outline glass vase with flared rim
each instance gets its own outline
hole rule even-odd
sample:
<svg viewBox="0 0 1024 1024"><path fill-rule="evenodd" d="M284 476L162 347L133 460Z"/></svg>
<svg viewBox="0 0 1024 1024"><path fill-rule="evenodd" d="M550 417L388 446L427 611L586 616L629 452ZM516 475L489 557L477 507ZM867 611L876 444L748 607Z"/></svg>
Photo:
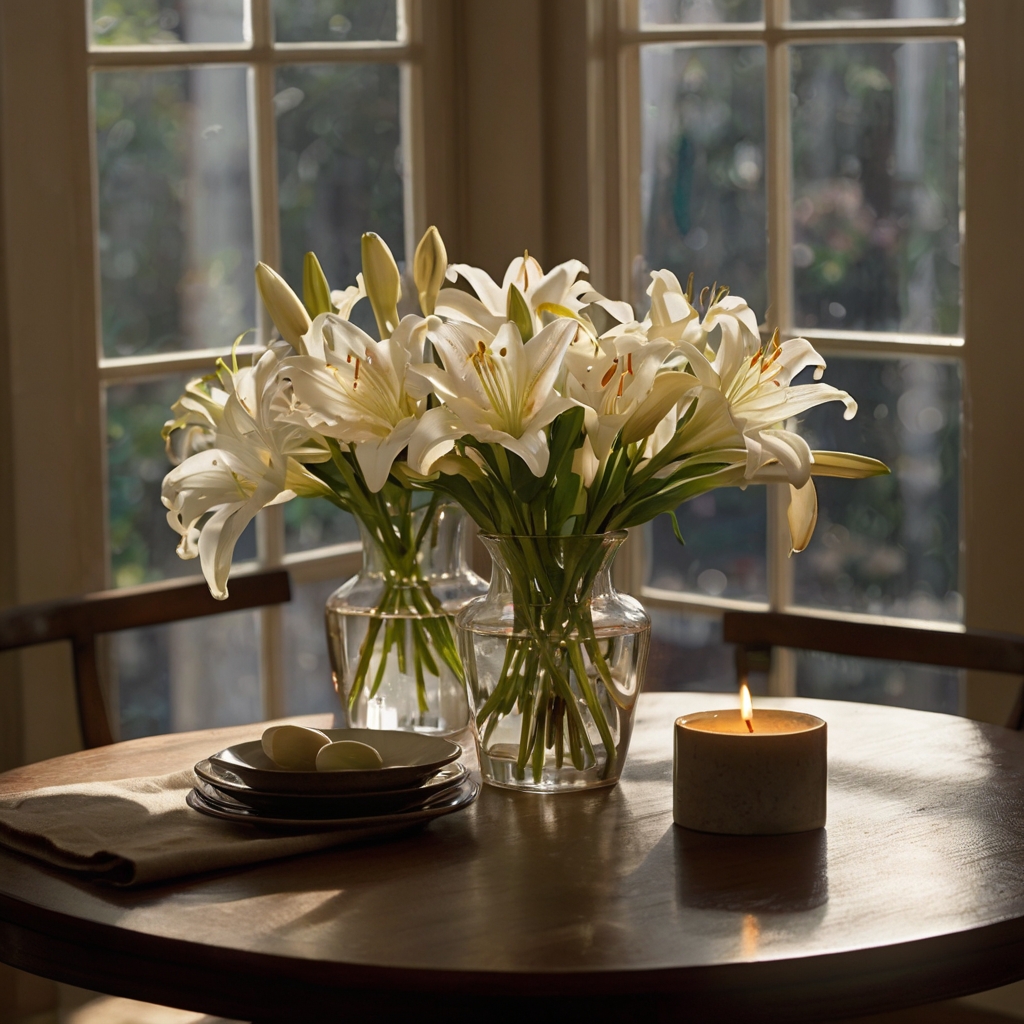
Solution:
<svg viewBox="0 0 1024 1024"><path fill-rule="evenodd" d="M638 601L615 590L611 574L613 556L627 535L622 531L594 536L481 536L492 559L492 578L487 594L466 606L457 617L458 642L465 668L481 771L486 782L507 788L541 792L559 792L613 785L621 773L628 748L636 700L642 686L649 647L650 619Z"/></svg>

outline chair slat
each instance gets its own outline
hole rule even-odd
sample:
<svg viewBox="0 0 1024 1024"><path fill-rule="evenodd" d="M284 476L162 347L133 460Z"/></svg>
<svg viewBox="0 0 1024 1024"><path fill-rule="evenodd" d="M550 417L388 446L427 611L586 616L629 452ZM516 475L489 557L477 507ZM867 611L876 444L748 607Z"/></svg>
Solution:
<svg viewBox="0 0 1024 1024"><path fill-rule="evenodd" d="M973 630L955 632L884 624L854 622L787 613L730 612L723 616L723 641L750 647L779 646L837 654L1024 675L1024 638L1010 634Z"/></svg>
<svg viewBox="0 0 1024 1024"><path fill-rule="evenodd" d="M0 651L64 640L72 641L78 709L84 742L88 748L112 743L112 735L102 693L97 662L95 637L103 634L289 602L291 595L289 572L279 569L241 575L230 580L228 599L215 601L202 577L170 580L0 611Z"/></svg>

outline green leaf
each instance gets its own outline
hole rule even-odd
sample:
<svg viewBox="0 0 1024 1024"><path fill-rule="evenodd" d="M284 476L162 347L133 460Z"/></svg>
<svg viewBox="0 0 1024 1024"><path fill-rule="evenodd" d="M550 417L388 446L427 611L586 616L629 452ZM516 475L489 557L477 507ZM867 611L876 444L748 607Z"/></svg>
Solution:
<svg viewBox="0 0 1024 1024"><path fill-rule="evenodd" d="M698 478L685 480L674 486L668 487L651 498L635 503L631 503L620 510L605 529L623 529L644 524L661 514L675 510L682 503L710 490L735 484L733 477L737 468L729 465Z"/></svg>
<svg viewBox="0 0 1024 1024"><path fill-rule="evenodd" d="M548 514L548 527L550 534L560 535L566 522L573 514L582 488L582 479L577 473L567 473L560 477L557 485L551 493Z"/></svg>
<svg viewBox="0 0 1024 1024"><path fill-rule="evenodd" d="M524 343L528 342L533 336L533 326L532 315L524 297L515 284L510 284L507 306L507 319L516 325Z"/></svg>
<svg viewBox="0 0 1024 1024"><path fill-rule="evenodd" d="M685 546L685 541L682 535L678 521L676 511L674 510L667 513L671 521L674 535L680 545L681 546Z"/></svg>
<svg viewBox="0 0 1024 1024"><path fill-rule="evenodd" d="M324 273L316 255L312 252L307 252L304 257L303 274L303 301L311 319L322 313L333 312L333 306L330 299L330 289Z"/></svg>

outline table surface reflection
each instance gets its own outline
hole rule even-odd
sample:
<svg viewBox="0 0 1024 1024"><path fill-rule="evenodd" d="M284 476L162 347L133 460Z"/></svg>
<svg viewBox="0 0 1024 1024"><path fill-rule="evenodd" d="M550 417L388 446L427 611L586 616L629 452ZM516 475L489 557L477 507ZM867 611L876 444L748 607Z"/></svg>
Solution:
<svg viewBox="0 0 1024 1024"><path fill-rule="evenodd" d="M0 852L0 959L38 973L120 994L246 1019L287 1019L290 1007L321 1008L411 1006L442 1016L496 995L507 1008L539 996L555 1016L572 1008L651 1005L651 1020L666 1016L682 995L694 1012L704 1007L738 1020L816 1020L924 1002L995 986L1024 976L1024 735L952 717L878 706L795 699L762 699L759 704L810 711L829 722L829 802L827 830L786 837L724 837L688 832L671 824L672 721L680 714L732 703L721 695L661 693L642 696L626 771L617 788L543 798L485 787L475 805L412 836L129 891L78 882L17 855ZM227 743L260 735L259 725L143 739L21 768L0 776L0 793L68 781L156 774L181 768Z"/></svg>

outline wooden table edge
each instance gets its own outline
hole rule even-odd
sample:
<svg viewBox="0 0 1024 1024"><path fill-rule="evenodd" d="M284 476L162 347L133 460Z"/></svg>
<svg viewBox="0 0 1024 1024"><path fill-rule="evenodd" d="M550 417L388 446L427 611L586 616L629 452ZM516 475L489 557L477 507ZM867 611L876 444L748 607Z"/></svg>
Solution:
<svg viewBox="0 0 1024 1024"><path fill-rule="evenodd" d="M444 970L319 961L267 953L242 952L202 943L126 931L114 925L91 922L0 893L0 959L17 968L73 985L196 1011L255 1020L287 1019L300 1004L303 1012L378 1005L382 991L412 1002L439 995L478 1006L480 998L568 1000L581 1008L590 999L597 1008L617 999L649 998L662 1004L685 998L688 1010L714 1010L738 1021L764 1018L765 1001L774 1004L773 1020L798 1022L831 1019L824 1008L843 1002L843 1016L899 1009L992 988L1024 978L1024 920L1009 920L951 935L941 935L901 944L766 961L605 972L599 971L523 972ZM807 963L815 961L812 981L808 981Z"/></svg>

